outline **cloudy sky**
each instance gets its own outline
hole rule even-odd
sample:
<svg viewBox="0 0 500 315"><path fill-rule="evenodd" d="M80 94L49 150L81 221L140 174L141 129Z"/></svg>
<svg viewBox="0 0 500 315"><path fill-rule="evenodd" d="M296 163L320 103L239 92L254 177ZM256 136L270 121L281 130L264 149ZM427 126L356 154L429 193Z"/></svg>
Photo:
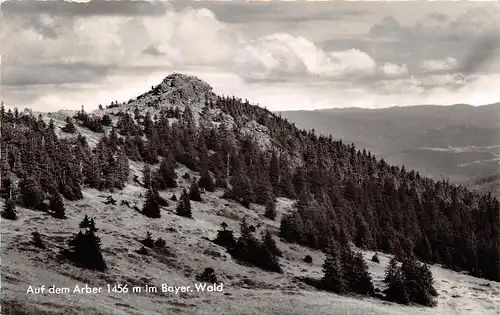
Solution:
<svg viewBox="0 0 500 315"><path fill-rule="evenodd" d="M65 1L1 1L1 98L7 106L30 107L36 110L50 111L64 108L79 109L83 104L87 110L115 100L126 101L144 92L174 71L197 75L212 85L217 93L236 95L273 110L351 107L379 108L398 105L467 103L481 105L500 101L500 2L431 2L423 1L399 2L289 1L285 2L229 1L111 1L95 0L85 3Z"/></svg>

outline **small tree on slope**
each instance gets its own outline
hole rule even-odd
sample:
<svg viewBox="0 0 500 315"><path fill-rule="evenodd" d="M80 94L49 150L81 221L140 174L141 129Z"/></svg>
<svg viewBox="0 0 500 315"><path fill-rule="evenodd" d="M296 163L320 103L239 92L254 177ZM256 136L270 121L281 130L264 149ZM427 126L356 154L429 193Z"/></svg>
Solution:
<svg viewBox="0 0 500 315"><path fill-rule="evenodd" d="M161 216L160 208L158 198L153 190L154 189L148 189L146 196L146 201L143 207L142 212L145 216L152 218L160 218Z"/></svg>
<svg viewBox="0 0 500 315"><path fill-rule="evenodd" d="M189 199L195 201L201 202L202 200L202 198L200 192L198 183L196 179L194 179L190 187L189 194Z"/></svg>
<svg viewBox="0 0 500 315"><path fill-rule="evenodd" d="M54 191L51 197L50 202L50 209L52 212L52 216L59 219L62 219L66 218L65 211L65 207L64 202L60 194L56 191Z"/></svg>
<svg viewBox="0 0 500 315"><path fill-rule="evenodd" d="M276 218L276 204L275 202L271 197L267 202L266 204L264 216L271 220L275 220Z"/></svg>
<svg viewBox="0 0 500 315"><path fill-rule="evenodd" d="M100 249L101 243L101 239L94 234L98 230L95 226L95 222L86 215L80 224L80 230L78 234L67 243L70 245L69 258L79 265L89 269L103 271L107 268Z"/></svg>
<svg viewBox="0 0 500 315"><path fill-rule="evenodd" d="M1 215L2 218L10 220L15 220L17 219L17 215L14 201L10 198L5 201L5 202Z"/></svg>
<svg viewBox="0 0 500 315"><path fill-rule="evenodd" d="M333 241L328 250L326 259L323 265L323 269L324 275L321 281L321 287L326 290L334 292L340 294L345 292L346 288L346 283L344 277L344 275L340 261L340 253L338 244Z"/></svg>
<svg viewBox="0 0 500 315"><path fill-rule="evenodd" d="M189 196L186 190L184 189L179 201L176 209L176 213L180 216L191 218L192 218L192 216L191 205Z"/></svg>

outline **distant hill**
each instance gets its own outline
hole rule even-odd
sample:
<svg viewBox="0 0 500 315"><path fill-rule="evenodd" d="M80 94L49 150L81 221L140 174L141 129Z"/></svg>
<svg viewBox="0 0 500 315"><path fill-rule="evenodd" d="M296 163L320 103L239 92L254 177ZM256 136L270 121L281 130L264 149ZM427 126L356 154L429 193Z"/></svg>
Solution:
<svg viewBox="0 0 500 315"><path fill-rule="evenodd" d="M318 133L332 135L334 139L342 139L347 143L354 143L356 147L368 149L379 158L383 158L390 164L404 165L409 168L418 169L421 174L437 179L444 177L460 183L492 176L499 173L500 127L500 103L476 107L462 104L447 106L424 105L378 109L347 108L310 111L290 111L278 112L285 118L296 124L299 128L314 129Z"/></svg>

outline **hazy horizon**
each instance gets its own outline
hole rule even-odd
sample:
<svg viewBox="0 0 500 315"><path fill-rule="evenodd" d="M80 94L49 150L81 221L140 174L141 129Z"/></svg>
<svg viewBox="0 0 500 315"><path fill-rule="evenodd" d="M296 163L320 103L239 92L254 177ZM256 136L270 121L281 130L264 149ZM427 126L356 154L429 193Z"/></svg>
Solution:
<svg viewBox="0 0 500 315"><path fill-rule="evenodd" d="M342 2L336 1L306 2L130 1L107 1L95 0L85 3L62 1L2 1L2 21L1 98L7 106L29 107L37 111L52 111L62 109L96 108L114 101L126 101L143 93L173 71L197 76L212 85L216 93L246 98L273 111L322 109L354 107L367 108L385 108L394 106L470 104L476 106L499 102L500 70L500 3L486 2Z"/></svg>

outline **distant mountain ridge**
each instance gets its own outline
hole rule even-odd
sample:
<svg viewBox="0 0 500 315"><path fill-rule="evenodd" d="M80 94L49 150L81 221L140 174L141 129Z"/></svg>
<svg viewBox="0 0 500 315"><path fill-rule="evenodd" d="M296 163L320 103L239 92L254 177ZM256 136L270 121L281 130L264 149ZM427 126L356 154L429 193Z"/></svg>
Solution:
<svg viewBox="0 0 500 315"><path fill-rule="evenodd" d="M437 179L444 177L459 182L463 182L498 174L500 152L500 102L488 105L478 106L459 104L447 106L433 105L422 105L376 109L351 108L333 109L325 109L310 111L283 111L278 113L293 122L300 128L313 129L318 133L331 135L335 139L341 139L348 143L353 143L358 147L368 149L378 157L383 158L390 164L406 165L408 167L418 169L422 174Z"/></svg>

